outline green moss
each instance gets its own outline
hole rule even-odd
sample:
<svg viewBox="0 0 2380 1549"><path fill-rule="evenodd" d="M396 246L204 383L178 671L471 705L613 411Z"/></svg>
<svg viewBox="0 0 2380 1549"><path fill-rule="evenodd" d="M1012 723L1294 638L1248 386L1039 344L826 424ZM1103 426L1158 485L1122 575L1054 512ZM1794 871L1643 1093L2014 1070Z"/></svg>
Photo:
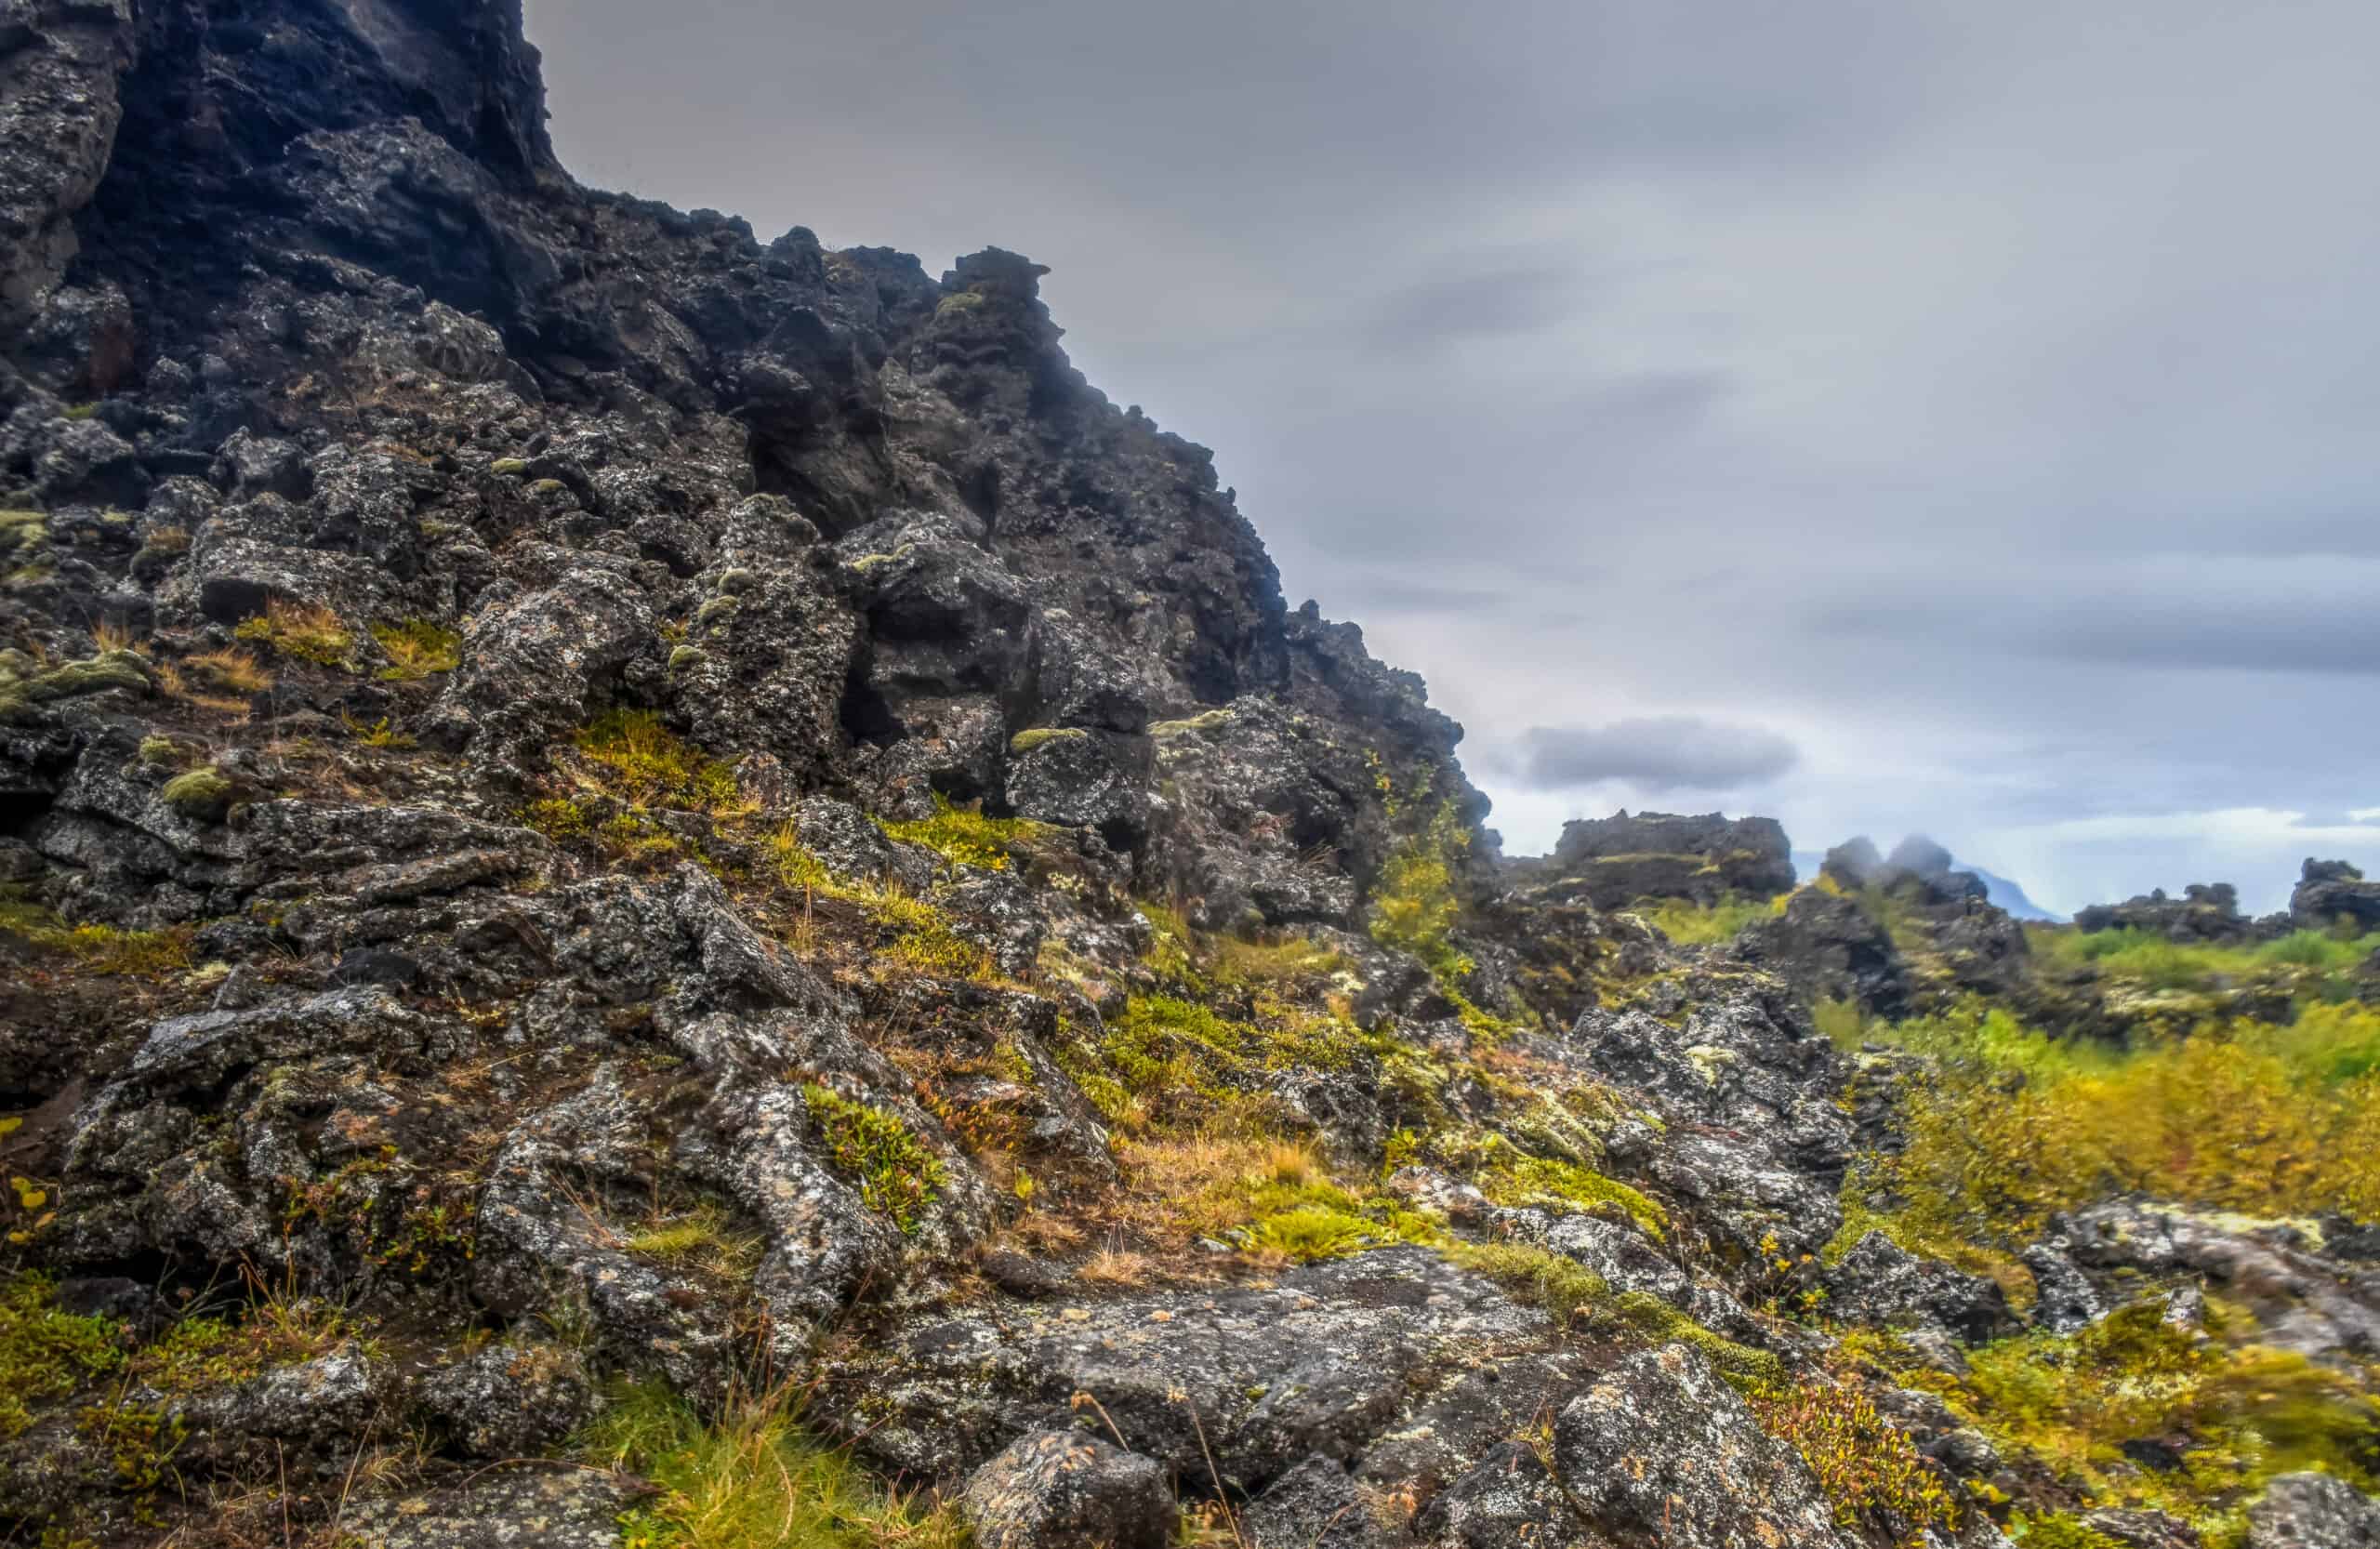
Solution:
<svg viewBox="0 0 2380 1549"><path fill-rule="evenodd" d="M681 644L673 648L668 659L668 669L673 673L684 672L708 660L707 653L693 645Z"/></svg>
<svg viewBox="0 0 2380 1549"><path fill-rule="evenodd" d="M0 720L22 717L37 705L118 689L145 693L150 687L149 669L142 658L129 650L110 650L85 660L41 669L20 653L0 654Z"/></svg>
<svg viewBox="0 0 2380 1549"><path fill-rule="evenodd" d="M139 748L138 758L142 764L152 767L170 767L179 764L186 756L184 748L169 737L155 735L143 736Z"/></svg>
<svg viewBox="0 0 2380 1549"><path fill-rule="evenodd" d="M858 1180L864 1203L892 1219L906 1235L916 1232L925 1208L937 1197L946 1178L943 1164L897 1118L839 1093L814 1081L802 1087L814 1123L835 1166Z"/></svg>
<svg viewBox="0 0 2380 1549"><path fill-rule="evenodd" d="M604 1470L631 1472L651 1481L655 1489L620 1518L623 1549L966 1549L972 1540L955 1506L899 1495L863 1474L846 1448L830 1444L806 1431L781 1396L736 1402L709 1419L658 1383L612 1390L601 1417L573 1439L574 1454Z"/></svg>
<svg viewBox="0 0 2380 1549"><path fill-rule="evenodd" d="M944 296L936 305L936 317L938 321L976 311L985 305L986 298L981 294L973 291L961 291Z"/></svg>
<svg viewBox="0 0 2380 1549"><path fill-rule="evenodd" d="M1513 1206L1550 1204L1588 1212L1623 1214L1657 1242L1663 1239L1668 1219L1665 1210L1639 1191L1578 1163L1540 1157L1524 1157L1510 1163L1483 1182L1484 1191L1497 1203Z"/></svg>
<svg viewBox="0 0 2380 1549"><path fill-rule="evenodd" d="M91 418L96 416L100 405L98 401L91 401L69 406L62 411L62 417L71 420L83 420Z"/></svg>
<svg viewBox="0 0 2380 1549"><path fill-rule="evenodd" d="M2017 1514L2008 1525L2008 1537L2025 1549L2125 1549L2123 1543L2081 1523L2071 1514L2059 1513L2039 1516Z"/></svg>
<svg viewBox="0 0 2380 1549"><path fill-rule="evenodd" d="M1640 901L1631 910L1679 946L1697 946L1730 941L1750 924L1771 917L1775 910L1768 902L1732 897L1707 907L1684 899Z"/></svg>
<svg viewBox="0 0 2380 1549"><path fill-rule="evenodd" d="M724 620L732 619L742 608L741 599L732 595L718 595L706 600L697 609L691 623L694 629L701 629Z"/></svg>
<svg viewBox="0 0 2380 1549"><path fill-rule="evenodd" d="M1606 1281L1568 1258L1545 1251L1514 1244L1460 1244L1446 1251L1448 1259L1461 1267L1498 1282L1517 1300L1543 1309L1560 1325L1582 1322L1608 1303L1611 1293Z"/></svg>
<svg viewBox="0 0 2380 1549"><path fill-rule="evenodd" d="M859 574L866 574L881 565L894 562L912 550L913 545L904 544L888 552L873 553L858 557L848 562L848 568Z"/></svg>
<svg viewBox="0 0 2380 1549"><path fill-rule="evenodd" d="M455 670L459 665L461 634L421 616L392 623L375 623L370 630L390 663L377 674L383 681L408 682Z"/></svg>
<svg viewBox="0 0 2380 1549"><path fill-rule="evenodd" d="M544 799L526 803L516 815L519 822L558 842L584 839L591 833L593 825L588 814L578 802L565 799Z"/></svg>
<svg viewBox="0 0 2380 1549"><path fill-rule="evenodd" d="M276 599L269 602L265 612L242 621L233 630L236 639L267 646L278 654L323 667L345 669L349 666L354 640L334 611L324 607L301 605Z"/></svg>
<svg viewBox="0 0 2380 1549"><path fill-rule="evenodd" d="M1018 733L1010 740L1009 750L1012 756L1022 756L1039 747L1055 742L1076 742L1088 740L1089 733L1074 728L1045 728L1031 729Z"/></svg>
<svg viewBox="0 0 2380 1549"><path fill-rule="evenodd" d="M168 781L161 789L162 799L178 813L199 821L213 821L220 817L229 807L235 793L233 783L213 766L185 772Z"/></svg>
<svg viewBox="0 0 2380 1549"><path fill-rule="evenodd" d="M987 817L975 809L958 807L938 792L933 797L934 814L925 819L898 821L877 818L878 826L892 840L927 846L951 864L998 870L1009 867L1014 848L1038 836L1043 826L1025 819Z"/></svg>
<svg viewBox="0 0 2380 1549"><path fill-rule="evenodd" d="M1154 722L1148 729L1151 735L1160 742L1170 741L1187 735L1219 731L1230 724L1233 712L1227 708L1219 708L1189 718Z"/></svg>
<svg viewBox="0 0 2380 1549"><path fill-rule="evenodd" d="M705 1204L683 1214L649 1225L628 1238L624 1246L628 1252L675 1267L694 1268L738 1278L747 1277L760 1259L763 1245L760 1237L735 1230L724 1211L716 1206Z"/></svg>
<svg viewBox="0 0 2380 1549"><path fill-rule="evenodd" d="M69 1396L83 1380L117 1370L124 1362L121 1329L109 1319L72 1315L57 1309L51 1281L36 1274L19 1274L0 1283L0 1439L20 1436L32 1424L35 1405Z"/></svg>
<svg viewBox="0 0 2380 1549"><path fill-rule="evenodd" d="M494 460L489 466L490 472L500 477L520 477L527 472L529 465L525 459L515 457L506 457Z"/></svg>
<svg viewBox="0 0 2380 1549"><path fill-rule="evenodd" d="M0 510L0 555L29 550L41 545L47 537L47 517L43 512L22 510Z"/></svg>

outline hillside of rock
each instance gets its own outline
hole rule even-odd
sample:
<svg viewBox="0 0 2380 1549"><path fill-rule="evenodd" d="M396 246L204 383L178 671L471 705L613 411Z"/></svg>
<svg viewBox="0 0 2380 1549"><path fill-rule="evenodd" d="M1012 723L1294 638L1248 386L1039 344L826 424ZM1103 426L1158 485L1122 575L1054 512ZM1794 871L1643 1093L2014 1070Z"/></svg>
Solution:
<svg viewBox="0 0 2380 1549"><path fill-rule="evenodd" d="M987 249L932 277L911 258L580 188L555 162L517 0L7 0L0 8L0 1542L54 1549L1781 1549L2357 1546L2379 1535L2380 1020L2360 876L2310 862L2289 930L2188 939L2131 905L2101 932L2027 932L1927 852L1847 852L1802 887L1776 822L1646 814L1575 823L1550 857L1507 861L1420 680L1373 660L1357 628L1292 606L1209 453L1104 398L1069 365L1028 259Z"/></svg>

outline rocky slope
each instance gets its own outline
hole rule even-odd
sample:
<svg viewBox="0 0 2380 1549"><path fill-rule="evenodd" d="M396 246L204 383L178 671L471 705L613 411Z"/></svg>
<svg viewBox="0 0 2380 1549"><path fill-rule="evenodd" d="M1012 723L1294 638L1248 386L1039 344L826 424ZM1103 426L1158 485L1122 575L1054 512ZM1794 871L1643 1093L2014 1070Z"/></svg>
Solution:
<svg viewBox="0 0 2380 1549"><path fill-rule="evenodd" d="M1923 855L1798 888L1777 826L1641 815L1579 826L1545 861L1505 863L1420 682L1371 660L1356 629L1294 609L1206 453L1101 398L1067 364L1026 259L985 251L935 280L911 259L580 189L553 162L535 55L508 0L7 0L0 28L0 1542L58 1545L835 1545L1652 1546L2350 1544L2373 1542L2373 1191L2315 1154L2361 1155L2367 1064L2339 963L2368 883L2309 868L2305 945L2181 1008L2024 933ZM2229 1017L2139 1061L2213 1058L2264 1127L2178 1168L2171 1134L2099 1136L2089 1167L2035 1175L2038 1131L2099 1114L2050 1052Z"/></svg>

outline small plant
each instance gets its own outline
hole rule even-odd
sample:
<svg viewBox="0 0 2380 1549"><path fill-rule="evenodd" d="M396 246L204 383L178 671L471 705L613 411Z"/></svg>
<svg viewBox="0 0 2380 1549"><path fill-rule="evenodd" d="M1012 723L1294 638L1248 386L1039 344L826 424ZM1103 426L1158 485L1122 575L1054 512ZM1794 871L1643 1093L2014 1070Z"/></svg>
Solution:
<svg viewBox="0 0 2380 1549"><path fill-rule="evenodd" d="M1920 1456L1906 1434L1884 1421L1860 1385L1818 1377L1778 1393L1753 1395L1752 1407L1764 1427L1799 1450L1834 1510L1837 1525L1888 1532L1902 1549L1924 1549L1936 1528L1947 1534L1957 1527L1957 1510L1938 1474Z"/></svg>
<svg viewBox="0 0 2380 1549"><path fill-rule="evenodd" d="M370 630L390 663L377 673L382 681L409 682L453 670L459 665L461 638L458 632L419 616L394 623L374 623Z"/></svg>
<svg viewBox="0 0 2380 1549"><path fill-rule="evenodd" d="M33 1423L32 1405L70 1395L84 1379L117 1370L124 1362L119 1327L107 1319L69 1314L57 1309L52 1283L40 1275L21 1274L0 1284L0 1440L20 1435Z"/></svg>
<svg viewBox="0 0 2380 1549"><path fill-rule="evenodd" d="M410 749L416 746L416 739L410 735L396 729L390 718L384 715L369 725L342 712L342 723L358 743L365 747L391 750Z"/></svg>
<svg viewBox="0 0 2380 1549"><path fill-rule="evenodd" d="M274 686L274 675L249 652L232 647L190 655L179 664L179 670L197 690L245 697L268 691Z"/></svg>
<svg viewBox="0 0 2380 1549"><path fill-rule="evenodd" d="M519 822L555 841L566 841L587 838L593 827L588 813L576 802L567 799L543 799L528 802L518 814Z"/></svg>
<svg viewBox="0 0 2380 1549"><path fill-rule="evenodd" d="M327 668L347 669L354 641L336 613L327 607L302 605L275 598L268 602L265 612L244 620L234 629L235 639L265 645L276 654Z"/></svg>
<svg viewBox="0 0 2380 1549"><path fill-rule="evenodd" d="M624 1246L628 1252L677 1268L694 1268L728 1278L748 1277L762 1250L760 1238L735 1230L723 1211L707 1203L678 1215L654 1221L628 1238Z"/></svg>
<svg viewBox="0 0 2380 1549"><path fill-rule="evenodd" d="M1732 897L1707 907L1681 898L1637 904L1632 911L1680 946L1698 946L1730 941L1748 925L1771 917L1774 910L1768 902Z"/></svg>
<svg viewBox="0 0 2380 1549"><path fill-rule="evenodd" d="M899 1119L839 1093L821 1083L810 1082L802 1088L815 1125L835 1166L858 1180L864 1203L892 1219L904 1234L913 1234L920 1224L923 1211L937 1197L946 1178L943 1164Z"/></svg>

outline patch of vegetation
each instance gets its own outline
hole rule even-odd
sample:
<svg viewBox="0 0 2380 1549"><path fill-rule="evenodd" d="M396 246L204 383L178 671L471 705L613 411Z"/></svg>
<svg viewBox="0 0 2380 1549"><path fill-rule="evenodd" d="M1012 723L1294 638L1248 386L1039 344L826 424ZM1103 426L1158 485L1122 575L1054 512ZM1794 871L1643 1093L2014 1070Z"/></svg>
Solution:
<svg viewBox="0 0 2380 1549"><path fill-rule="evenodd" d="M2371 1465L2380 1436L2380 1408L2353 1375L2255 1342L2256 1331L2247 1313L2210 1298L2205 1332L2168 1320L2163 1298L2149 1298L2124 1306L2070 1337L2030 1333L1972 1351L1967 1376L1944 1387L1945 1401L2006 1448L2029 1452L2066 1484L2096 1498L2137 1503L2189 1518L2216 1542L2237 1526L2236 1515L2281 1474L2308 1469L2330 1471L2365 1491L2375 1487ZM2123 1444L2149 1438L2181 1442L2181 1466L2169 1472L2142 1472L2124 1458Z"/></svg>
<svg viewBox="0 0 2380 1549"><path fill-rule="evenodd" d="M1866 1221L1917 1241L2011 1249L2031 1239L2050 1214L2121 1191L2269 1217L2339 1211L2360 1221L2380 1220L2380 1007L2312 1003L2286 1026L2243 1020L2207 1026L2184 1038L2145 1039L2128 1051L2041 1037L2003 1011L1970 1008L1892 1028L1894 1041L1935 1056L1934 1077L1906 1094L1899 1115L1907 1147L1897 1156L1865 1158L1846 1185L1845 1203L1894 1200L1886 1221Z"/></svg>
<svg viewBox="0 0 2380 1549"><path fill-rule="evenodd" d="M275 599L268 602L265 612L244 620L233 630L235 638L269 647L277 654L322 667L347 669L355 640L333 610L321 606L310 606Z"/></svg>
<svg viewBox="0 0 2380 1549"><path fill-rule="evenodd" d="M845 1097L821 1083L810 1082L802 1087L813 1120L836 1167L857 1179L864 1203L892 1219L904 1234L915 1234L924 1210L938 1195L946 1179L943 1164L897 1117Z"/></svg>
<svg viewBox="0 0 2380 1549"><path fill-rule="evenodd" d="M36 705L117 689L146 692L150 686L149 668L143 658L130 650L103 648L89 659L46 667L18 650L0 650L0 721L23 718Z"/></svg>
<svg viewBox="0 0 2380 1549"><path fill-rule="evenodd" d="M44 512L25 510L0 510L0 555L7 555L32 549L44 542L47 536L47 518Z"/></svg>
<svg viewBox="0 0 2380 1549"><path fill-rule="evenodd" d="M1218 708L1189 718L1152 722L1148 729L1151 736L1161 743L1187 735L1220 731L1230 724L1233 712L1227 708Z"/></svg>
<svg viewBox="0 0 2380 1549"><path fill-rule="evenodd" d="M368 724L342 713L342 723L360 745L378 749L402 750L413 748L416 740L410 735L396 728L389 716L383 716Z"/></svg>
<svg viewBox="0 0 2380 1549"><path fill-rule="evenodd" d="M1832 1505L1839 1527L1886 1533L1904 1549L1924 1549L1932 1529L1950 1534L1957 1526L1957 1510L1938 1473L1918 1454L1907 1433L1883 1420L1861 1384L1816 1377L1781 1391L1752 1395L1752 1405L1764 1428L1796 1448Z"/></svg>
<svg viewBox="0 0 2380 1549"><path fill-rule="evenodd" d="M1484 1178L1481 1185L1493 1202L1509 1206L1539 1205L1593 1213L1614 1212L1625 1215L1656 1242L1663 1240L1668 1219L1665 1210L1639 1191L1576 1162L1542 1157L1519 1157Z"/></svg>
<svg viewBox="0 0 2380 1549"><path fill-rule="evenodd" d="M628 1238L624 1245L627 1251L676 1268L693 1268L731 1278L747 1278L759 1259L763 1246L760 1237L736 1230L722 1209L705 1203L681 1214L653 1221Z"/></svg>
<svg viewBox="0 0 2380 1549"><path fill-rule="evenodd" d="M1076 742L1088 740L1089 733L1078 728L1045 728L1031 729L1018 733L1010 740L1009 750L1012 756L1022 756L1039 747L1055 742Z"/></svg>
<svg viewBox="0 0 2380 1549"><path fill-rule="evenodd" d="M53 1283L38 1274L25 1273L0 1283L0 1439L20 1436L33 1423L32 1405L69 1396L83 1380L117 1370L124 1362L120 1328L109 1319L68 1314L56 1307Z"/></svg>
<svg viewBox="0 0 2380 1549"><path fill-rule="evenodd" d="M461 638L458 632L420 616L396 622L372 624L371 631L390 663L377 673L382 681L415 682L434 674L453 671L459 665Z"/></svg>
<svg viewBox="0 0 2380 1549"><path fill-rule="evenodd" d="M574 746L597 773L606 791L634 804L719 814L743 810L746 805L738 790L734 766L708 757L668 731L655 712L620 708L609 711L574 735Z"/></svg>
<svg viewBox="0 0 2380 1549"><path fill-rule="evenodd" d="M39 949L71 955L84 972L98 975L128 975L152 977L191 966L191 932L182 926L155 931L131 931L96 922L71 927L46 907L11 897L5 889L0 889L0 930L19 935Z"/></svg>
<svg viewBox="0 0 2380 1549"><path fill-rule="evenodd" d="M658 1383L615 1390L602 1416L575 1438L574 1452L598 1466L635 1472L653 1481L659 1494L621 1517L623 1549L968 1549L972 1539L956 1506L892 1491L865 1474L846 1454L803 1428L790 1401L781 1395L731 1401L723 1412L709 1421Z"/></svg>
<svg viewBox="0 0 2380 1549"><path fill-rule="evenodd" d="M2159 990L2209 990L2233 984L2277 980L2324 980L2354 969L2380 947L2380 934L2348 937L2320 931L2301 930L2269 942L2241 945L2177 943L2152 933L2128 928L2086 933L2070 930L2035 929L2030 939L2056 960L2094 966L2105 977L2133 981Z"/></svg>
<svg viewBox="0 0 2380 1549"><path fill-rule="evenodd" d="M1471 839L1451 802L1444 802L1422 830L1401 842L1382 867L1375 887L1368 926L1370 935L1382 946L1409 953L1426 964L1443 986L1458 985L1474 970L1473 960L1451 943L1448 935L1461 913L1461 896L1454 882L1455 869Z"/></svg>
<svg viewBox="0 0 2380 1549"><path fill-rule="evenodd" d="M202 821L212 821L220 817L229 807L236 792L233 783L212 765L182 773L165 783L159 793L165 803L182 815Z"/></svg>
<svg viewBox="0 0 2380 1549"><path fill-rule="evenodd" d="M1560 1254L1518 1244L1455 1244L1443 1250L1455 1264L1496 1281L1517 1300L1544 1308L1558 1323L1608 1335L1630 1334L1650 1344L1684 1343L1699 1350L1731 1384L1751 1392L1772 1390L1783 1381L1783 1364L1777 1356L1731 1342L1650 1294L1638 1291L1614 1293L1602 1278Z"/></svg>
<svg viewBox="0 0 2380 1549"><path fill-rule="evenodd" d="M1685 899L1642 900L1630 910L1680 946L1700 946L1732 941L1744 928L1779 913L1790 894L1781 894L1771 903L1734 895L1708 907Z"/></svg>
<svg viewBox="0 0 2380 1549"><path fill-rule="evenodd" d="M947 863L999 870L1009 867L1014 848L1035 838L1043 826L1025 819L986 817L978 809L957 806L940 793L933 794L934 814L925 819L896 821L876 819L880 829L892 840L919 844L937 852Z"/></svg>
<svg viewBox="0 0 2380 1549"><path fill-rule="evenodd" d="M591 819L580 803L568 799L549 798L534 801L524 805L516 815L521 824L559 843L588 838L594 827Z"/></svg>
<svg viewBox="0 0 2380 1549"><path fill-rule="evenodd" d="M1227 1018L1202 1002L1164 996L1139 996L1110 1020L1092 1050L1092 1067L1108 1077L1144 1110L1185 1119L1263 1086L1268 1073L1292 1069L1328 1071L1347 1069L1365 1044L1352 1026L1333 1017L1298 1011L1273 1001L1263 1005L1258 1022Z"/></svg>

